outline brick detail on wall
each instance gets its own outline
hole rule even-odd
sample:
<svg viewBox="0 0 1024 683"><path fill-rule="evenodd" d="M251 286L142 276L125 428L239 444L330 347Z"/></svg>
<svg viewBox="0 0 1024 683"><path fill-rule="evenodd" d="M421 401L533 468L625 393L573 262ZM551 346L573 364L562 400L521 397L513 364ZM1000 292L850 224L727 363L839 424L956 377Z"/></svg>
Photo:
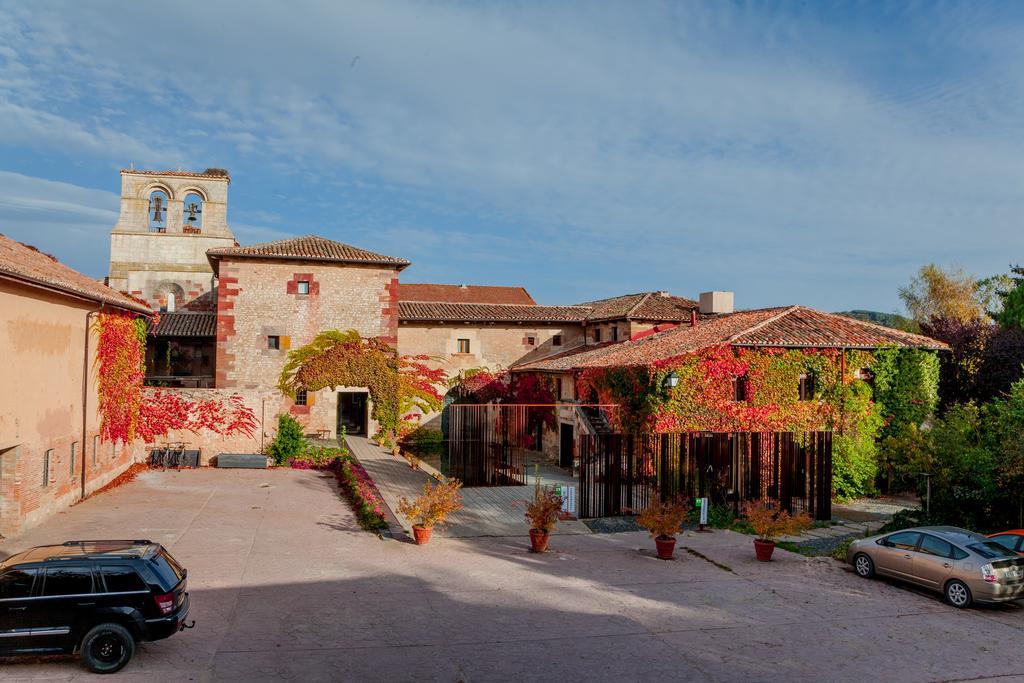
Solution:
<svg viewBox="0 0 1024 683"><path fill-rule="evenodd" d="M286 283L286 290L288 294L305 298L307 295L298 294L298 281L309 281L309 292L308 296L315 296L320 294L320 283L314 277L313 273L294 273L291 280Z"/></svg>
<svg viewBox="0 0 1024 683"><path fill-rule="evenodd" d="M234 378L235 364L235 354L228 350L232 348L231 341L236 334L234 308L236 299L241 290L238 286L237 273L235 269L222 267L217 290L217 338L216 347L215 384L216 388L230 388L236 386L236 382Z"/></svg>
<svg viewBox="0 0 1024 683"><path fill-rule="evenodd" d="M385 284L384 289L380 297L381 307L381 328L380 335L384 341L397 347L398 341L398 279L399 271L395 270L390 281Z"/></svg>

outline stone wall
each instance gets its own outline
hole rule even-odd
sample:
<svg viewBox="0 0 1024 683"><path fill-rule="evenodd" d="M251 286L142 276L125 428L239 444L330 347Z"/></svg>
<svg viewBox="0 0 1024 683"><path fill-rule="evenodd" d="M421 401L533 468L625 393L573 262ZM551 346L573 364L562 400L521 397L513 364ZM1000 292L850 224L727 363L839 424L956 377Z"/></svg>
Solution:
<svg viewBox="0 0 1024 683"><path fill-rule="evenodd" d="M381 336L393 343L397 335L397 271L389 267L380 267L240 258L221 261L218 283L218 302L216 388L244 393L252 391L276 391L277 382L289 351L308 343L321 331L354 329L364 338ZM298 406L282 396L281 408L289 410L310 432L326 428L334 435L337 428L337 391L325 390L310 395L305 406ZM309 281L309 294L298 294L299 281ZM271 349L268 339L271 335L278 338L280 348ZM365 388L350 387L338 391L365 391ZM370 433L376 432L376 425L370 423Z"/></svg>

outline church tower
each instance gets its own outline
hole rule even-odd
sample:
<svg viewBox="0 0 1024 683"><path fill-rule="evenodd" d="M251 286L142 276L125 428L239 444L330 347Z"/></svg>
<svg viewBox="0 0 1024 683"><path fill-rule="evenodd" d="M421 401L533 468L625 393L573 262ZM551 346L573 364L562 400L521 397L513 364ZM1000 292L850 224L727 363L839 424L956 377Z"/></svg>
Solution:
<svg viewBox="0 0 1024 683"><path fill-rule="evenodd" d="M227 193L230 177L224 169L209 169L200 173L177 171L144 171L131 169L121 171L122 186L119 218L111 233L109 286L146 301L154 310L170 312L187 307L193 310L211 310L216 306L212 296L213 272L206 255L208 249L237 246L226 219Z"/></svg>

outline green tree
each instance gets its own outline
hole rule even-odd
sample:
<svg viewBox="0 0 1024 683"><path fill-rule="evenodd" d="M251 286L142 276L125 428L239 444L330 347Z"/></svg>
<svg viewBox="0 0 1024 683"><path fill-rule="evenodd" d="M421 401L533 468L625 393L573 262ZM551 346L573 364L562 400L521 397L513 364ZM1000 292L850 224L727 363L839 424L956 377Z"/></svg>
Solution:
<svg viewBox="0 0 1024 683"><path fill-rule="evenodd" d="M1011 269L1012 275L1007 278L1006 288L998 290L997 294L1001 303L1001 310L997 313L996 318L1001 327L1005 329L1024 329L1024 267L1015 266Z"/></svg>
<svg viewBox="0 0 1024 683"><path fill-rule="evenodd" d="M875 362L871 369L874 374L875 396L881 415L886 422L880 434L883 438L900 433L906 425L920 426L932 415L938 403L939 362L935 353L926 350L889 348L879 350L875 355Z"/></svg>
<svg viewBox="0 0 1024 683"><path fill-rule="evenodd" d="M1008 511L1007 522L1013 521L1018 527L1024 527L1024 380L1020 380L1012 385L1009 395L992 401L984 407L983 414L984 438L993 458L997 482L1001 491L1009 498L1008 502L1013 509Z"/></svg>
<svg viewBox="0 0 1024 683"><path fill-rule="evenodd" d="M276 464L281 465L301 454L307 447L307 441L303 433L301 424L286 412L278 416L278 429L275 438L268 447L268 453L273 459Z"/></svg>

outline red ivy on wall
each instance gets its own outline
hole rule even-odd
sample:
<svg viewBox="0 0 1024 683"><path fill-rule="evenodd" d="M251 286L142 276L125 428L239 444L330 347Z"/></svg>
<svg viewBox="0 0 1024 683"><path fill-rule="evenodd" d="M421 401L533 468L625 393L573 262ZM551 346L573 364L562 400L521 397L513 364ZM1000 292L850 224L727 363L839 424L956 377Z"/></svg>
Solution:
<svg viewBox="0 0 1024 683"><path fill-rule="evenodd" d="M150 443L167 434L169 430L184 430L196 433L206 430L225 435L243 434L251 437L257 425L254 412L243 403L241 397L234 395L225 400L218 398L192 400L170 390L143 390L146 329L146 319L122 313L100 314L95 324L98 340L96 355L97 386L99 395L100 435L104 441L128 443L138 438Z"/></svg>

